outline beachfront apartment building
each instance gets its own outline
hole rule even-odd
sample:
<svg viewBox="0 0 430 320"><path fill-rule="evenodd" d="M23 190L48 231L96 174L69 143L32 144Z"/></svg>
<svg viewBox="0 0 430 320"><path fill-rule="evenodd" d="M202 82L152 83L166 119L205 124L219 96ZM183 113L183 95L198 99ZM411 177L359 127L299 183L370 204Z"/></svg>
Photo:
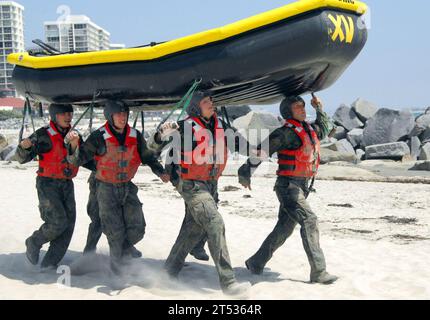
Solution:
<svg viewBox="0 0 430 320"><path fill-rule="evenodd" d="M70 15L62 19L55 21L48 21L44 23L45 39L46 43L55 48L61 52L77 52L94 51L109 50L110 46L110 33L93 22L92 22L90 18L84 15Z"/></svg>
<svg viewBox="0 0 430 320"><path fill-rule="evenodd" d="M0 1L0 95L6 94L8 96L16 96L15 88L12 82L12 74L14 66L7 63L7 56L12 53L21 52L25 51L24 36L24 18L23 16L24 10L23 6L13 1Z"/></svg>

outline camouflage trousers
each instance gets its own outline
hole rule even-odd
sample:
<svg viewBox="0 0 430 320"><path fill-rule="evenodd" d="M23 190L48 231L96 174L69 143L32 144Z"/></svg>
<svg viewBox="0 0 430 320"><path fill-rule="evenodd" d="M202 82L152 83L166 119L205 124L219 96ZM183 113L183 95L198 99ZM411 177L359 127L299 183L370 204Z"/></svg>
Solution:
<svg viewBox="0 0 430 320"><path fill-rule="evenodd" d="M278 221L274 229L264 242L256 254L247 261L252 265L253 269L262 271L273 255L275 251L281 247L292 234L298 223L301 228L301 236L303 244L311 269L311 275L317 275L326 270L326 264L324 255L319 243L319 236L318 221L317 217L310 207L307 201L307 181L282 178L279 178L275 188L276 193L280 203Z"/></svg>
<svg viewBox="0 0 430 320"><path fill-rule="evenodd" d="M68 249L74 231L76 216L76 209L73 180L61 180L42 177L37 177L36 185L39 201L39 207L41 218L44 222L40 229L34 232L30 239L36 247L42 247L45 243L50 243L49 248L42 262L42 266L54 266L58 265L65 255Z"/></svg>
<svg viewBox="0 0 430 320"><path fill-rule="evenodd" d="M97 197L99 208L100 217L102 229L108 240L110 251L110 255L112 263L117 265L122 263L123 252L143 239L145 232L146 225L142 208L142 204L138 197L138 187L131 182L119 184L111 184L97 181Z"/></svg>
<svg viewBox="0 0 430 320"><path fill-rule="evenodd" d="M190 252L191 254L198 253L204 251L204 248L207 242L207 238L206 233ZM189 217L191 213L190 214L189 209L186 203L185 204L185 215L181 229L186 223L187 225L188 218L186 217Z"/></svg>
<svg viewBox="0 0 430 320"><path fill-rule="evenodd" d="M89 225L86 245L83 253L88 253L95 252L99 241L103 232L102 231L102 226L100 217L99 212L99 206L97 198L97 181L95 177L94 171L90 176L88 182L90 191L87 206L87 213L91 221L90 225Z"/></svg>
<svg viewBox="0 0 430 320"><path fill-rule="evenodd" d="M185 201L187 210L185 219L175 243L165 264L165 268L170 275L176 277L184 266L185 259L190 252L203 238L207 237L209 249L217 271L219 276L220 284L223 289L235 281L235 275L231 264L225 236L225 227L223 219L221 215L218 211L217 204L218 195L217 190L217 182L189 181L181 181L177 187L178 190Z"/></svg>

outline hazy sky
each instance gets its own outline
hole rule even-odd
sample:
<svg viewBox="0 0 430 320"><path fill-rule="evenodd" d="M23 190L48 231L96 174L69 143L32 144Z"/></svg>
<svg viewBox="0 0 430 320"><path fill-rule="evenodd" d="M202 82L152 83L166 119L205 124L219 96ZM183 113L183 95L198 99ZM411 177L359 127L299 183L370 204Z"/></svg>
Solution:
<svg viewBox="0 0 430 320"><path fill-rule="evenodd" d="M410 0L406 2L385 0L367 0L371 12L371 28L368 42L362 53L335 85L319 94L330 112L343 103L351 104L359 96L374 102L379 106L394 107L421 107L430 106L430 20L428 16L430 9L430 2L426 0ZM189 0L159 0L155 1L139 0L106 1L98 0L46 0L42 1L30 0L18 0L25 8L26 42L28 46L34 38L43 38L43 22L47 20L55 20L61 15L56 13L60 4L69 6L72 14L86 14L96 23L110 32L112 42L125 44L129 46L141 45L153 41L163 41L216 27L293 2L286 0L219 0L215 1Z"/></svg>

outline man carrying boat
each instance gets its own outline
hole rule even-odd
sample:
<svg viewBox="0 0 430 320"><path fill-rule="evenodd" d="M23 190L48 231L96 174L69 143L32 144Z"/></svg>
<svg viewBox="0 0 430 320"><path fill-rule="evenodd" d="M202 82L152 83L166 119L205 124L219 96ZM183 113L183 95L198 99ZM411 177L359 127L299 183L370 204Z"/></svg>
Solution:
<svg viewBox="0 0 430 320"><path fill-rule="evenodd" d="M84 249L84 255L89 254L95 253L97 249L97 245L100 239L103 232L102 227L99 210L99 206L97 198L97 186L96 171L97 171L95 162L91 161L89 164L85 165L86 168L92 171L92 172L88 180L89 188L90 192L87 204L87 213L91 221L88 230L86 245ZM142 253L138 249L133 246L131 246L128 253L131 258L142 258Z"/></svg>
<svg viewBox="0 0 430 320"><path fill-rule="evenodd" d="M73 107L69 105L51 104L49 108L50 122L48 126L41 128L28 138L21 142L16 153L17 160L22 164L32 161L35 157L39 156L39 168L37 173L36 186L38 194L41 217L44 223L25 243L27 248L26 253L28 260L34 265L38 265L40 250L45 243L51 244L41 264L41 268L56 268L66 253L73 234L76 217L76 209L73 180L78 172L78 167L67 162L67 151L64 141L65 136L70 132L73 115ZM82 139L77 135L74 143L79 144Z"/></svg>
<svg viewBox="0 0 430 320"><path fill-rule="evenodd" d="M187 111L189 116L186 120L175 123L165 123L154 137L154 141L163 147L167 144L166 137L179 137L180 147L178 161L170 167L172 179L185 202L186 214L181 230L165 264L165 268L170 276L177 277L184 265L185 259L190 252L202 238L207 238L209 249L218 273L221 287L225 294L231 295L244 294L251 285L247 283L239 284L236 280L234 272L231 264L225 236L225 227L223 219L217 208L218 198L218 181L225 168L228 154L227 141L236 132L217 116L210 93L199 91L194 94ZM238 134L235 138L236 143L232 146L233 151L239 150L248 155L249 143L242 137Z"/></svg>
<svg viewBox="0 0 430 320"><path fill-rule="evenodd" d="M105 125L91 134L89 138L78 148L77 135L73 132L68 135L71 153L68 158L70 162L80 166L94 159L96 164L97 198L103 232L107 237L110 249L112 271L117 274L121 273L121 268L131 254L134 245L143 239L146 226L141 203L138 197L138 187L131 182L141 164L145 164L166 183L170 180L164 169L147 146L142 134L128 125L129 109L125 104L119 101L108 101L104 107L104 114L107 121Z"/></svg>
<svg viewBox="0 0 430 320"><path fill-rule="evenodd" d="M313 183L320 163L320 140L324 139L329 134L331 127L330 119L323 111L322 103L314 96L311 103L317 112L317 118L315 123L311 125L306 120L305 102L300 96L285 98L280 107L281 114L286 121L285 125L272 133L269 137L269 156L278 153L279 170L277 172L278 177L275 187L276 194L280 202L280 207L277 225L264 242L256 254L246 261L247 268L254 274L261 274L276 250L281 247L292 234L298 223L301 227L301 235L303 243L311 268L310 281L314 283L330 284L336 281L337 277L327 273L325 258L319 243L318 219L310 207L307 201L308 196L312 190ZM249 161L239 169L239 182L246 188L251 188L251 173L258 165L252 165L259 162Z"/></svg>

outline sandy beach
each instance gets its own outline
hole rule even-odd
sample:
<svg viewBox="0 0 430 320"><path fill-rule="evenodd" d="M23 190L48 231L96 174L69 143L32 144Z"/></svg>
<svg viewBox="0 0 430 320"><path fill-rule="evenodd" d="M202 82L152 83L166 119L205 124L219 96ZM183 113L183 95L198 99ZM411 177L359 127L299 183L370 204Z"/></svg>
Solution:
<svg viewBox="0 0 430 320"><path fill-rule="evenodd" d="M239 281L250 281L253 285L248 295L242 298L258 299L430 299L430 273L427 268L430 257L430 184L420 183L394 183L320 180L316 182L317 193L310 195L310 203L320 220L321 244L326 256L329 271L339 276L340 280L331 286L309 285L309 268L298 230L275 255L262 276L253 276L245 268L244 261L255 252L276 223L278 204L273 188L276 179L270 171L271 164L258 170L254 178L252 191L243 190L237 182L237 177L228 175L238 168L233 162L220 182L220 209L225 221L230 255ZM175 240L184 216L183 201L170 184L164 185L146 168L141 168L135 180L140 190L139 197L143 203L147 226L145 239L136 246L143 252L144 257L133 262L127 269L127 276L120 279L110 277L108 270L108 244L103 236L100 242L98 254L89 258L83 258L81 253L85 244L89 221L85 208L88 197L88 170L82 170L75 180L77 219L75 231L69 251L61 264L72 267L73 272L82 274L71 276L71 288L57 283L59 275L55 271L43 272L26 261L24 240L41 225L35 187L36 163L21 166L16 163L0 162L0 180L2 184L0 195L0 299L226 299L219 287L217 275L212 262L201 262L189 257L178 281L173 282L164 275L162 266ZM322 166L321 177L336 173L341 176L346 174L342 167ZM366 169L348 168L350 175L362 176L363 172L372 173Z"/></svg>

